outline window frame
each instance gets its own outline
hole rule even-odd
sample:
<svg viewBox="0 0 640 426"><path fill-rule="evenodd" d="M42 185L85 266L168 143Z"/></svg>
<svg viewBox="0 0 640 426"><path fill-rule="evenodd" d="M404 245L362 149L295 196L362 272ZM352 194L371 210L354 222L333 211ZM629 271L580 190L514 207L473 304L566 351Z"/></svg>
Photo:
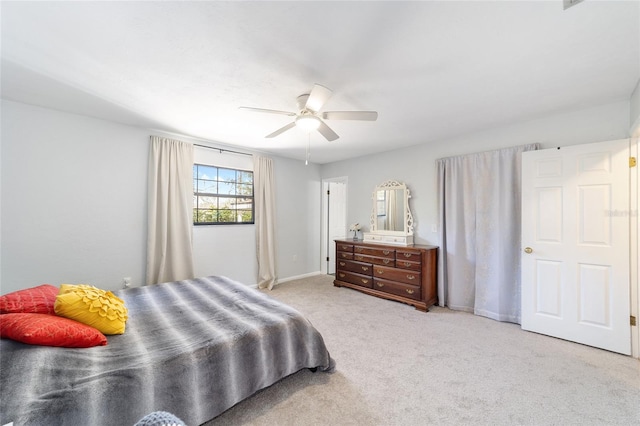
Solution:
<svg viewBox="0 0 640 426"><path fill-rule="evenodd" d="M200 163L193 163L193 170L192 179L194 203L192 207L193 212L192 216L193 226L242 225L255 225L255 195L254 174L253 170L249 170L232 167ZM235 221L197 222L198 214L198 210L208 210L198 208L200 197L206 197L240 199L250 199L251 209L251 221L245 221L241 222L237 221L238 208L235 209ZM219 192L219 188L217 184L222 182L237 185L251 185L251 195L241 194L225 194ZM215 179L210 180L204 179L200 179L197 169L198 166L216 168L216 174ZM216 192L198 192L198 182L207 181L216 182ZM231 181L219 179L221 169L227 171L233 171L235 174L235 180ZM247 173L251 174L251 180L249 184L238 180L238 172ZM218 204L218 208L214 210L218 212L221 210ZM244 209L240 209L241 212L250 210Z"/></svg>

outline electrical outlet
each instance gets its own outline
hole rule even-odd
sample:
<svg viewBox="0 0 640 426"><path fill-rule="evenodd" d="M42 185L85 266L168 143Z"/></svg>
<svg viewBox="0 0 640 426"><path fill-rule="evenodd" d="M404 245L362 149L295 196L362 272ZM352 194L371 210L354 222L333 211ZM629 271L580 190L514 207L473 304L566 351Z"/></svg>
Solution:
<svg viewBox="0 0 640 426"><path fill-rule="evenodd" d="M123 280L124 288L126 288L130 287L131 283L131 277L124 277Z"/></svg>

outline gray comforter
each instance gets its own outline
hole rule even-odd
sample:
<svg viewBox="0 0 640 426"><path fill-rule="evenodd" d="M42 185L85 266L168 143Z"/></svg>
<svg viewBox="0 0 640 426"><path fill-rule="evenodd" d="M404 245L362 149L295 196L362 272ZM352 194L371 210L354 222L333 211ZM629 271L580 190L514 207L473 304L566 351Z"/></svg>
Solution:
<svg viewBox="0 0 640 426"><path fill-rule="evenodd" d="M58 348L28 345L4 339L0 340L1 382L0 425L13 421L15 426L28 425L131 425L148 413L159 410L171 412L190 425L198 425L216 416L250 395L303 368L317 368L323 371L332 371L334 364L318 331L296 310L255 290L221 277L207 277L198 279L123 290L115 293L125 301L129 314L125 335L108 336L108 345L85 349Z"/></svg>

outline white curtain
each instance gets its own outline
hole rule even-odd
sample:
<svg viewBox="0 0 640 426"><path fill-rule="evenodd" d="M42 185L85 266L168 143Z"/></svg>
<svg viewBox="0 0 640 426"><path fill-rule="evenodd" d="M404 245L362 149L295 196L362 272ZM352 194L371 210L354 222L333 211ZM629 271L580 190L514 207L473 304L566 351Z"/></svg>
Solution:
<svg viewBox="0 0 640 426"><path fill-rule="evenodd" d="M147 284L152 284L194 278L192 241L193 219L192 215L193 195L193 144L155 136L151 136L148 172L148 229L147 252Z"/></svg>
<svg viewBox="0 0 640 426"><path fill-rule="evenodd" d="M255 212L256 244L256 251L258 267L258 287L272 289L277 282L276 260L275 223L275 202L273 162L271 158L258 156L254 156L254 190Z"/></svg>
<svg viewBox="0 0 640 426"><path fill-rule="evenodd" d="M521 197L521 152L539 149L537 143L494 151L446 158L437 160L439 213L441 226L438 294L439 304L457 310L462 310L501 321L520 323L520 277Z"/></svg>

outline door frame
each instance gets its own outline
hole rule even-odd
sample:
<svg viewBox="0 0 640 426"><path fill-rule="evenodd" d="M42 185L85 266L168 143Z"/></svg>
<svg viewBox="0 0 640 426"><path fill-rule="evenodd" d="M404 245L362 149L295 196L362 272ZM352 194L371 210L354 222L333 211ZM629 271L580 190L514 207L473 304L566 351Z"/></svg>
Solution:
<svg viewBox="0 0 640 426"><path fill-rule="evenodd" d="M348 216L348 206L347 202L348 198L348 176L339 176L341 177L325 178L321 180L321 207L322 211L321 216L321 236L320 240L321 247L320 251L321 257L321 274L328 274L328 263L326 259L329 252L328 244L332 244L329 240L329 224L331 220L329 216L329 206L327 202L327 198L326 193L331 183L343 183L345 186L344 196L345 212L344 223Z"/></svg>
<svg viewBox="0 0 640 426"><path fill-rule="evenodd" d="M639 265L640 249L640 165L637 165L630 169L630 207L632 210L630 213L630 281L630 314L636 318L636 326L631 326L631 356L640 359L640 326L638 322L640 319L640 288L639 284L640 276L640 265ZM636 123L635 129L631 131L630 146L630 156L640 159L640 116Z"/></svg>

